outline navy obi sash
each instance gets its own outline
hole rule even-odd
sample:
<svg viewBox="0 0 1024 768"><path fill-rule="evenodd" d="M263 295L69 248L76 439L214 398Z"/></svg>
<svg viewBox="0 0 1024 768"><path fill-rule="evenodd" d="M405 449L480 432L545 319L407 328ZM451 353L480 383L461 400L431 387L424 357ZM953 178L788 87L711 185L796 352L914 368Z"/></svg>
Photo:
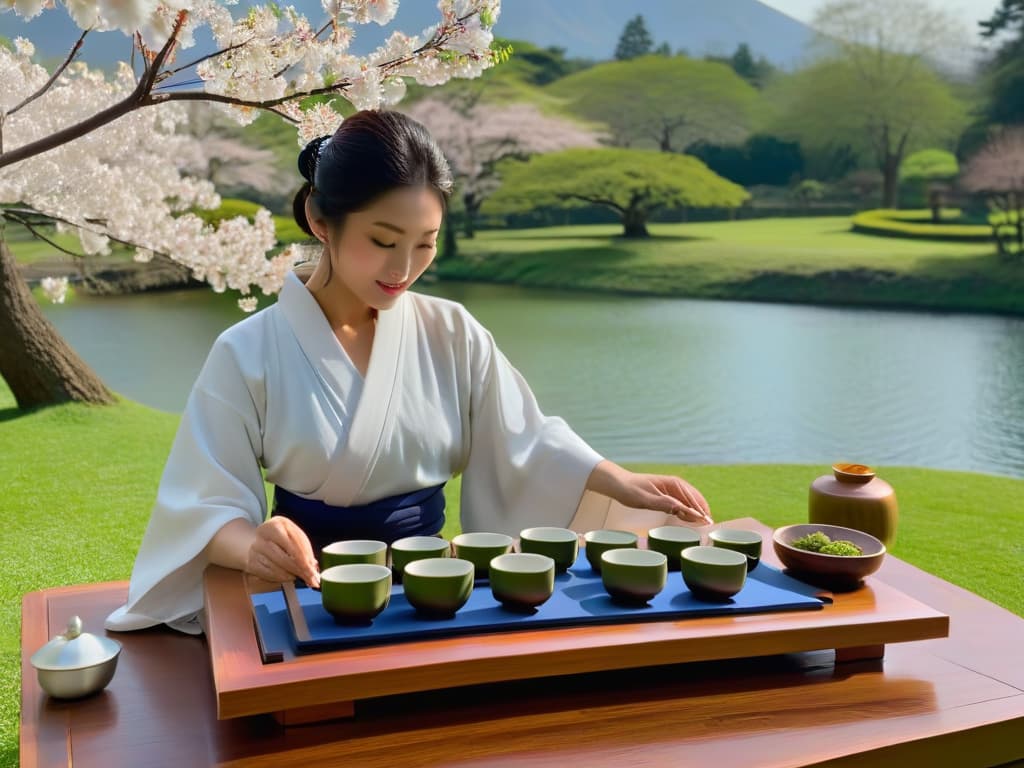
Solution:
<svg viewBox="0 0 1024 768"><path fill-rule="evenodd" d="M300 497L275 485L273 515L283 515L295 522L309 537L315 553L319 556L320 549L335 541L350 539L369 539L383 541L389 544L402 537L417 535L434 535L440 532L445 522L445 498L442 484L386 498L364 505L345 507L327 505L324 501Z"/></svg>

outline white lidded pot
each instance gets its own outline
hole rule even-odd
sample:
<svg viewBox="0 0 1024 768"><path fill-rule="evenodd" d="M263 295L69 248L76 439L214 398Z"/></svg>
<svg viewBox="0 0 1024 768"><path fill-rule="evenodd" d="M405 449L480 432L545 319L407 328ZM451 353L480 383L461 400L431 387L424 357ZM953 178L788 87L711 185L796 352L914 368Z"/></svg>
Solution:
<svg viewBox="0 0 1024 768"><path fill-rule="evenodd" d="M81 618L76 615L69 620L65 633L58 635L44 645L31 656L30 662L37 671L37 676L40 686L52 697L64 699L84 697L102 690L111 680L115 672L121 645L113 639L83 632Z"/></svg>

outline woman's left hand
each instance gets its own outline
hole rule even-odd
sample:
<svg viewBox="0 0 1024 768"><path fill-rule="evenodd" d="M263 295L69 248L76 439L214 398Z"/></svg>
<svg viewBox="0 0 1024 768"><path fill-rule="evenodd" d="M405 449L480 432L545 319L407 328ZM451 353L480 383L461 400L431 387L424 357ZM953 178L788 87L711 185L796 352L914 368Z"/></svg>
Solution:
<svg viewBox="0 0 1024 768"><path fill-rule="evenodd" d="M677 476L648 474L631 472L605 459L597 465L587 485L589 489L615 499L625 506L629 507L659 511L674 515L687 522L706 524L712 523L709 505L701 493L691 484Z"/></svg>

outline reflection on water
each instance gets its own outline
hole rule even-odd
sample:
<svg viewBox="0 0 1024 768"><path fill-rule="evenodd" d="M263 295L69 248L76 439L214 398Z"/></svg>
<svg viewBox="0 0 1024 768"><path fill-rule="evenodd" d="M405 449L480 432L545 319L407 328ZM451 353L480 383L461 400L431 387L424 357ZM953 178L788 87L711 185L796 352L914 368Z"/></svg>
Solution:
<svg viewBox="0 0 1024 768"><path fill-rule="evenodd" d="M561 415L600 452L614 459L704 463L854 461L966 469L1024 476L1024 319L742 303L617 297L465 284L444 284L422 289L463 302L493 333L506 355L526 376L546 412ZM114 389L131 398L168 411L179 411L216 334L242 317L231 298L200 290L111 298L80 298L70 305L46 305L46 312L70 341Z"/></svg>

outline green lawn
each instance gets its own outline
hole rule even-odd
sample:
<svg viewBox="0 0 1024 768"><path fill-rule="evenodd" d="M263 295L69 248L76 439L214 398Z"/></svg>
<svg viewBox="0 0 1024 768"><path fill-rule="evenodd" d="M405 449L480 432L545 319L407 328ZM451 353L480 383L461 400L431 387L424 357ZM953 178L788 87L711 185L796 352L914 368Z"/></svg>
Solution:
<svg viewBox="0 0 1024 768"><path fill-rule="evenodd" d="M3 478L4 535L0 539L0 562L5 563L0 585L0 766L16 765L18 735L20 598L27 591L58 585L128 578L179 417L126 401L108 408L68 405L21 414L0 379L0 474ZM901 527L894 554L1024 616L1024 591L1018 569L1024 554L1024 481L986 475L886 467L880 473L896 487L901 506ZM807 485L828 463L811 466L646 466L647 471L678 472L696 484L709 499L716 521L752 515L774 526L805 520ZM457 531L458 481L449 484L450 515L446 535Z"/></svg>
<svg viewBox="0 0 1024 768"><path fill-rule="evenodd" d="M1024 260L1014 263L998 259L992 246L877 237L850 232L848 217L825 217L650 225L651 239L623 240L618 225L591 225L522 230L488 230L458 244L463 258L440 263L440 275L451 278L555 287L687 297L926 308L1023 314L1024 310Z"/></svg>

